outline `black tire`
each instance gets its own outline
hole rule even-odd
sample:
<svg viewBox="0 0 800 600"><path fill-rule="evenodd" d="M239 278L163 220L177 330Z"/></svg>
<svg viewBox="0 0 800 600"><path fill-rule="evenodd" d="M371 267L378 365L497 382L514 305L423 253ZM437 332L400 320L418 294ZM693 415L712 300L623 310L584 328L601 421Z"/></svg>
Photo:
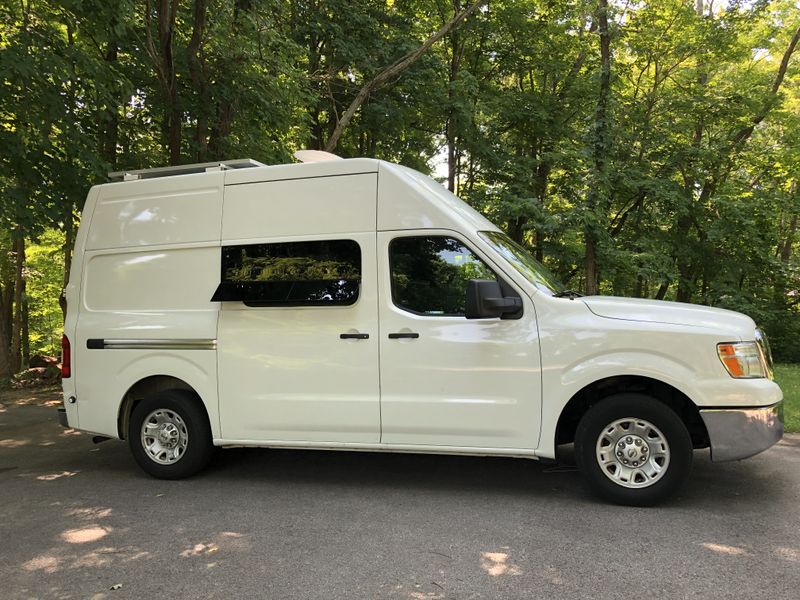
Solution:
<svg viewBox="0 0 800 600"><path fill-rule="evenodd" d="M203 469L212 457L214 449L208 418L199 398L194 394L185 390L166 390L147 397L136 405L130 419L128 434L128 439L132 454L138 465L147 473L159 479L179 479L191 476ZM148 451L142 438L142 429L146 419L158 411L162 411L165 418L178 425L174 427L177 438L185 434L185 446L176 445L177 449L166 450L161 459L170 463L164 465Z"/></svg>
<svg viewBox="0 0 800 600"><path fill-rule="evenodd" d="M591 407L582 418L577 428L575 438L575 456L578 467L591 491L602 498L617 504L636 506L649 506L662 502L674 494L686 480L691 470L693 451L691 439L684 423L674 411L654 398L642 394L626 393L608 397ZM646 456L649 473L644 470L628 475L632 464L622 465L622 460L641 460L641 452L637 457L638 448L646 446L656 449ZM627 436L624 419L647 421L652 427L648 434L636 435L646 430L628 423L633 436ZM601 456L607 461L604 469L598 456L599 437L605 432L604 441L600 448ZM668 461L661 455L663 448L659 440L658 433L662 435L668 450ZM660 461L667 466L656 473L654 467ZM614 439L621 433L623 438L610 445L608 439ZM647 438L648 444L631 445L639 440ZM615 429L611 426L618 421L624 421ZM620 479L627 476L628 480Z"/></svg>

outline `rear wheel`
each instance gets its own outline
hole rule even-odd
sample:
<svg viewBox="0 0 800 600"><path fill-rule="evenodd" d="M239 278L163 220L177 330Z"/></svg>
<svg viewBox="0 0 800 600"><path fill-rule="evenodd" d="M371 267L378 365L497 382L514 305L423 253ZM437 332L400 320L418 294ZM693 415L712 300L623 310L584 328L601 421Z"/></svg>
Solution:
<svg viewBox="0 0 800 600"><path fill-rule="evenodd" d="M690 474L692 459L692 443L685 425L676 413L656 399L641 394L620 394L605 399L591 408L580 421L575 436L576 461L592 491L611 502L628 505L645 506L661 502L676 492Z"/></svg>
<svg viewBox="0 0 800 600"><path fill-rule="evenodd" d="M179 479L193 475L205 467L213 454L212 438L208 419L196 396L186 390L170 390L154 394L142 400L135 408L131 416L128 434L129 444L135 460L144 471L155 477L163 479Z"/></svg>

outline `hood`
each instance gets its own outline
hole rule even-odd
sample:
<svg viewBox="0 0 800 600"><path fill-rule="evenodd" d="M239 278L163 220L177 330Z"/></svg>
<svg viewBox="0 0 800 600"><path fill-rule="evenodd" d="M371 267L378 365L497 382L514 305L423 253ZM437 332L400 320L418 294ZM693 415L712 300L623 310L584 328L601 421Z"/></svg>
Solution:
<svg viewBox="0 0 800 600"><path fill-rule="evenodd" d="M699 327L717 330L724 335L733 335L748 339L754 339L755 323L751 318L743 314L728 310L677 302L618 297L590 296L580 298L594 314L600 317L641 322L647 322Z"/></svg>

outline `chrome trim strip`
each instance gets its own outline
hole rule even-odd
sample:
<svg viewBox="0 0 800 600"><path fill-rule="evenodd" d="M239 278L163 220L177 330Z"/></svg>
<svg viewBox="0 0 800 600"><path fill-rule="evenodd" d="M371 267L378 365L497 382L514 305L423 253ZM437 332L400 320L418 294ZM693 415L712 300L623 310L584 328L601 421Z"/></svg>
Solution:
<svg viewBox="0 0 800 600"><path fill-rule="evenodd" d="M171 350L215 350L217 346L217 339L102 339L102 349Z"/></svg>
<svg viewBox="0 0 800 600"><path fill-rule="evenodd" d="M775 444L783 437L784 427L783 401L771 406L755 408L701 409L700 414L708 432L711 449L711 458L714 463L748 458L769 448Z"/></svg>

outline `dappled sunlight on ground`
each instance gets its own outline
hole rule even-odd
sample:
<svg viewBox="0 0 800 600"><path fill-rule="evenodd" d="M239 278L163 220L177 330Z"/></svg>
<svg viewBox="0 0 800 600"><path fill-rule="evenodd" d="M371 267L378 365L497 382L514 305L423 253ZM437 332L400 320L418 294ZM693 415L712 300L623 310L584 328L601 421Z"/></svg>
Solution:
<svg viewBox="0 0 800 600"><path fill-rule="evenodd" d="M702 543L701 545L705 548L719 554L722 554L735 556L747 554L747 551L743 548L721 544L713 543Z"/></svg>
<svg viewBox="0 0 800 600"><path fill-rule="evenodd" d="M61 471L63 472L45 474L37 476L36 479L43 481L51 481L65 477L72 477L76 475L80 471Z"/></svg>
<svg viewBox="0 0 800 600"><path fill-rule="evenodd" d="M67 515L83 519L94 520L110 517L113 509L104 507L89 507L87 508L77 508L68 510Z"/></svg>
<svg viewBox="0 0 800 600"><path fill-rule="evenodd" d="M228 531L220 533L212 540L196 543L180 552L180 556L186 558L201 556L206 556L216 554L220 549L241 552L250 550L251 544L245 539L244 534Z"/></svg>
<svg viewBox="0 0 800 600"><path fill-rule="evenodd" d="M23 570L30 572L54 573L66 569L94 568L107 566L116 563L125 563L150 557L151 553L132 547L117 548L110 546L104 546L80 554L67 556L65 552L60 550L52 550L51 552L34 557L22 565Z"/></svg>
<svg viewBox="0 0 800 600"><path fill-rule="evenodd" d="M443 593L431 592L415 592L410 592L409 597L413 600L441 600L445 598L445 596Z"/></svg>
<svg viewBox="0 0 800 600"><path fill-rule="evenodd" d="M375 597L381 598L405 598L411 600L443 600L447 597L443 586L432 580L429 585L437 589L430 591L423 591L423 585L419 583L411 584L397 584L390 586L381 586L383 592Z"/></svg>
<svg viewBox="0 0 800 600"><path fill-rule="evenodd" d="M141 475L123 443L91 444L91 435L62 430L52 408L16 406L2 399L8 411L0 416L0 494L4 497L0 537L6 543L0 567L0 600L6 597L79 598L135 598L161 595L166 581L177 584L175 597L228 597L229 590L246 585L251 597L292 598L326 598L325 588L354 591L340 597L394 600L443 600L451 598L545 598L612 597L603 581L579 597L575 586L596 584L586 577L585 567L616 577L621 559L630 559L645 576L635 594L698 596L756 597L769 576L771 598L794 597L780 578L791 579L800 567L796 506L800 436L793 437L751 462L713 465L705 454L697 461L693 484L674 503L648 511L620 509L592 501L579 492L577 476L561 468L509 460L264 451L220 452L210 473L182 482L164 482ZM649 541L619 548L617 516L648 533ZM766 574L760 584L747 575L759 569ZM657 558L649 555L656 539L663 540ZM675 575L659 570L662 559ZM764 513L765 502L779 507Z"/></svg>
<svg viewBox="0 0 800 600"><path fill-rule="evenodd" d="M11 405L24 406L34 405L43 406L56 406L62 404L62 391L60 386L44 386L35 388L3 390L0 394L0 399L2 399L2 403L6 408Z"/></svg>
<svg viewBox="0 0 800 600"><path fill-rule="evenodd" d="M482 552L480 563L482 569L492 577L496 577L506 575L519 575L522 571L518 566L509 562L509 554L501 552Z"/></svg>
<svg viewBox="0 0 800 600"><path fill-rule="evenodd" d="M50 555L40 555L30 560L23 564L23 569L27 571L42 571L46 573L53 573L59 570L61 559Z"/></svg>
<svg viewBox="0 0 800 600"><path fill-rule="evenodd" d="M797 562L800 563L800 550L792 548L783 547L775 548L775 555L782 559L793 562Z"/></svg>
<svg viewBox="0 0 800 600"><path fill-rule="evenodd" d="M554 585L563 585L565 582L565 578L557 568L549 565L547 565L538 571L538 575L539 575L550 583Z"/></svg>
<svg viewBox="0 0 800 600"><path fill-rule="evenodd" d="M71 568L92 567L98 567L105 566L119 560L126 562L148 557L151 553L144 551L133 551L129 549L123 550L112 547L104 547L89 552L76 558L70 565Z"/></svg>
<svg viewBox="0 0 800 600"><path fill-rule="evenodd" d="M8 438L0 440L0 448L16 448L29 445L33 442L29 439L19 439Z"/></svg>
<svg viewBox="0 0 800 600"><path fill-rule="evenodd" d="M75 506L64 511L67 518L90 522L84 526L68 529L62 532L58 537L62 544L28 560L22 564L22 569L29 572L53 573L66 569L96 568L148 558L151 554L134 545L121 547L108 545L107 537L115 531L112 526L98 524L98 521L112 516L114 509L104 506ZM102 540L104 545L94 548L90 545ZM83 545L89 545L88 549Z"/></svg>
<svg viewBox="0 0 800 600"><path fill-rule="evenodd" d="M216 553L220 549L215 543L199 543L181 552L180 555L185 558Z"/></svg>
<svg viewBox="0 0 800 600"><path fill-rule="evenodd" d="M95 525L82 528L72 529L62 532L61 537L64 541L74 544L80 544L94 542L106 536L113 530L109 527L105 527Z"/></svg>

